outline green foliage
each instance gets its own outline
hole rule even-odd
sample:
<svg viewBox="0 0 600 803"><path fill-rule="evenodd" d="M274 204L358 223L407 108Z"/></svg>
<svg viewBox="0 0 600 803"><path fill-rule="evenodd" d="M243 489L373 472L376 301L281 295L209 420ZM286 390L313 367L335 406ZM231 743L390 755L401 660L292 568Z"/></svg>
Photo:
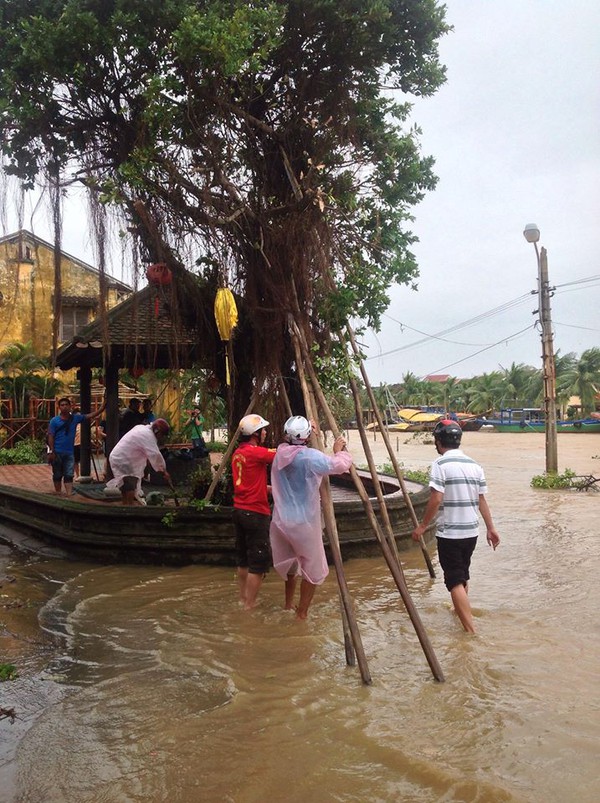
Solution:
<svg viewBox="0 0 600 803"><path fill-rule="evenodd" d="M206 443L206 447L209 452L225 453L228 447L227 443L223 441L210 441Z"/></svg>
<svg viewBox="0 0 600 803"><path fill-rule="evenodd" d="M164 526L168 528L172 528L175 524L177 516L177 511L169 511L162 517L161 522Z"/></svg>
<svg viewBox="0 0 600 803"><path fill-rule="evenodd" d="M45 444L40 441L31 439L20 441L14 448L4 449L0 448L0 465L29 465L41 463L46 450Z"/></svg>
<svg viewBox="0 0 600 803"><path fill-rule="evenodd" d="M537 475L533 477L530 484L532 488L553 489L561 489L574 487L573 484L573 478L577 476L571 469L567 468L562 474L547 474Z"/></svg>
<svg viewBox="0 0 600 803"><path fill-rule="evenodd" d="M430 477L430 468L422 469L406 469L402 466L400 466L404 478L411 481L424 485L428 485ZM396 476L392 463L386 463L379 467L378 468L382 474L389 476Z"/></svg>
<svg viewBox="0 0 600 803"><path fill-rule="evenodd" d="M198 507L200 502L201 509L204 505L204 498L213 480L213 475L210 465L198 467L198 469L190 475L191 499L190 504ZM228 467L222 474L216 486L210 503L217 506L221 505L230 506L233 504L233 486L230 468Z"/></svg>
<svg viewBox="0 0 600 803"><path fill-rule="evenodd" d="M0 663L0 682L10 681L18 678L18 673L16 668L14 665L7 663Z"/></svg>
<svg viewBox="0 0 600 803"><path fill-rule="evenodd" d="M145 248L169 255L177 280L184 283L188 253L203 252L208 266L212 259L246 298L261 363L284 360L286 319L295 291L318 343L327 345L330 330L352 317L377 326L388 303L388 289L392 283L413 283L419 272L412 250L411 210L436 183L432 158L420 155L418 130L407 125L411 96L431 96L446 78L438 56L438 40L449 30L443 5L434 0L279 0L257 4L239 0L112 0L34 0L6 5L0 17L0 130L7 169L32 187L39 173L58 169L64 180L83 183L101 202L121 207ZM151 224L139 213L138 202L145 204Z"/></svg>
<svg viewBox="0 0 600 803"><path fill-rule="evenodd" d="M381 410L389 410L391 398L395 407L430 404L437 405L447 411L463 411L481 415L507 407L531 407L543 404L543 382L541 369L527 365L512 363L511 367L462 380L450 376L444 383L424 381L408 371L397 384L383 385L373 389ZM557 398L564 411L571 395L579 395L582 400L582 411L567 410L568 418L579 417L594 411L596 391L600 386L600 349L589 349L578 358L575 354L555 354Z"/></svg>
<svg viewBox="0 0 600 803"><path fill-rule="evenodd" d="M0 389L4 395L13 400L13 416L24 418L29 416L29 400L35 398L52 398L58 395L62 389L61 381L52 376L47 358L41 356L36 353L31 342L24 343L16 342L6 346L0 354Z"/></svg>

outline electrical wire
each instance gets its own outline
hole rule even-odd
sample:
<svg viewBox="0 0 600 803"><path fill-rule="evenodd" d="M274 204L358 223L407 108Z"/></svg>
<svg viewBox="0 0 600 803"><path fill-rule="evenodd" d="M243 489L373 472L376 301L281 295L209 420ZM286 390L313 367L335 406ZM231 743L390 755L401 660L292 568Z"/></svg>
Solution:
<svg viewBox="0 0 600 803"><path fill-rule="evenodd" d="M432 335L424 332L419 333L426 335L423 339L413 342L389 351L380 353L366 358L368 360L388 356L411 348L426 342L432 339L440 340L444 340L444 335L446 335L488 319L523 303L530 298L531 293L526 293L501 305L460 323ZM394 322L411 330L412 328L403 323L392 318ZM385 317L391 318L392 317L384 313ZM479 345L477 344L459 344L462 345ZM455 343L457 342L448 340L447 342ZM419 330L413 330L419 332Z"/></svg>
<svg viewBox="0 0 600 803"><path fill-rule="evenodd" d="M422 377L423 379L427 376L434 375L442 371L466 361L494 347L510 341L532 329L532 324L523 329L488 346L476 352L458 360L429 372Z"/></svg>

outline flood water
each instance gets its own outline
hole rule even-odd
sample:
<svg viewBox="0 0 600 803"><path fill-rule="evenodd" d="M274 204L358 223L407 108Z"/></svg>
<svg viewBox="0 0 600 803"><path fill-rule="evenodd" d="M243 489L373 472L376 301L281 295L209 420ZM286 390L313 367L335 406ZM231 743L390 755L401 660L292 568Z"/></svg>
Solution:
<svg viewBox="0 0 600 803"><path fill-rule="evenodd" d="M474 556L470 592L479 634L466 636L453 614L435 554L436 580L430 579L418 547L402 554L407 583L447 681L435 682L385 563L376 557L344 564L374 684L363 686L357 667L346 667L334 572L317 592L307 623L282 610L283 583L269 574L254 613L240 611L232 568L103 566L46 557L23 557L0 547L0 606L0 657L18 665L20 678L0 684L0 706L15 708L17 720L0 719L0 800L7 803L198 801L230 803L364 801L592 803L600 799L598 752L600 729L598 688L599 630L598 492L531 490L530 478L544 469L544 442L540 434L465 433L464 450L483 463L490 487L489 503L503 542L494 554L481 537ZM579 472L600 474L600 436L559 434L559 465ZM435 456L433 448L401 435L397 455L409 468L426 466ZM378 464L386 461L379 440L374 447ZM351 433L350 450L356 449L358 435Z"/></svg>

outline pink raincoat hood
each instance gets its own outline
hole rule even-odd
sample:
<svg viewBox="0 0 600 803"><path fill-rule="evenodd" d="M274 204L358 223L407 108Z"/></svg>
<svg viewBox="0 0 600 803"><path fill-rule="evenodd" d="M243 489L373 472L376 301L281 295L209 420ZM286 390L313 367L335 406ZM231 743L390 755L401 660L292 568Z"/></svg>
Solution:
<svg viewBox="0 0 600 803"><path fill-rule="evenodd" d="M278 460L278 464L280 468L284 468L290 465L298 454L300 450L306 449L307 447L303 445L292 445L284 442L278 446L277 450Z"/></svg>

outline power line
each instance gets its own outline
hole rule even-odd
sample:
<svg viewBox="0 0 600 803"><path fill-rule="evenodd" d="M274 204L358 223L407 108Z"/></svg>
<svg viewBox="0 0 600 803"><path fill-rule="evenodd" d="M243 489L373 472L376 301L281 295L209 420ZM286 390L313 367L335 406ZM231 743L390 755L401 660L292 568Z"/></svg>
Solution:
<svg viewBox="0 0 600 803"><path fill-rule="evenodd" d="M553 321L553 324L570 328L579 329L587 331L596 332L600 332L600 330L588 327L574 325L561 323L562 322Z"/></svg>
<svg viewBox="0 0 600 803"><path fill-rule="evenodd" d="M579 279L571 282L560 284L555 286L556 289L560 288L565 287L587 283L600 280L600 275L596 275L590 277Z"/></svg>
<svg viewBox="0 0 600 803"><path fill-rule="evenodd" d="M429 372L423 376L423 378L431 374L435 374L468 360L496 346L507 342L516 338L532 328L532 326L530 325L523 329L505 338L478 351L452 363Z"/></svg>
<svg viewBox="0 0 600 803"><path fill-rule="evenodd" d="M374 355L365 359L369 360L388 356L432 340L445 340L443 336L475 324L506 311L512 307L520 305L530 298L531 293L526 293L501 305L460 323L432 335L413 328L399 321L384 313L385 317L391 318L396 323L407 328L425 335L423 339L410 343L392 350ZM463 344L459 343L459 345L479 345L477 344ZM455 343L457 342L448 340L447 342Z"/></svg>

